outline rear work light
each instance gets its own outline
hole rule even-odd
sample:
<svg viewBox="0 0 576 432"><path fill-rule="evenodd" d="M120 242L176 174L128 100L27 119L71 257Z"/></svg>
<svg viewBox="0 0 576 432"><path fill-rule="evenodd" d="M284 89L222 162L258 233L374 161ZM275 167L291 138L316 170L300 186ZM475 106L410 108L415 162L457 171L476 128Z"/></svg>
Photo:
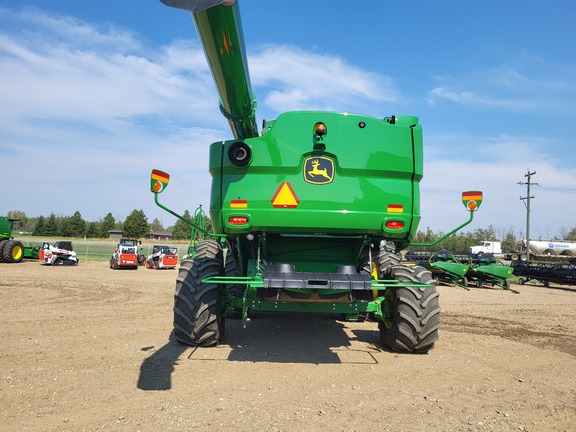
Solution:
<svg viewBox="0 0 576 432"><path fill-rule="evenodd" d="M315 124L314 129L314 134L317 139L322 139L323 136L327 134L327 128L325 124L320 122L319 122Z"/></svg>
<svg viewBox="0 0 576 432"><path fill-rule="evenodd" d="M400 221L390 220L392 221L387 221L385 224L386 228L393 230L398 230L403 229L405 225L404 222Z"/></svg>
<svg viewBox="0 0 576 432"><path fill-rule="evenodd" d="M228 152L228 156L231 163L236 166L241 167L246 166L250 161L252 156L252 152L249 146L245 143L241 141L237 141L230 146Z"/></svg>
<svg viewBox="0 0 576 432"><path fill-rule="evenodd" d="M248 223L248 217L242 216L232 216L234 217L229 217L228 222L231 225L244 225Z"/></svg>

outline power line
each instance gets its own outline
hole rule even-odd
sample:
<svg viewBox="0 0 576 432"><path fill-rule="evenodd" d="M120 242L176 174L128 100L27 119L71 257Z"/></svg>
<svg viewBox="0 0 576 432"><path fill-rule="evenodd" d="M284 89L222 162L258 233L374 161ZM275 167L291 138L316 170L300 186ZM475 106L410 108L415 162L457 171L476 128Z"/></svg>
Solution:
<svg viewBox="0 0 576 432"><path fill-rule="evenodd" d="M524 176L528 178L527 182L518 182L519 185L527 185L527 196L519 199L524 201L527 210L526 223L526 258L528 262L530 259L530 251L529 247L530 237L530 200L535 197L530 195L530 189L531 185L538 185L538 183L533 183L529 180L531 180L531 176L536 174L536 172L531 172L527 168L527 172Z"/></svg>

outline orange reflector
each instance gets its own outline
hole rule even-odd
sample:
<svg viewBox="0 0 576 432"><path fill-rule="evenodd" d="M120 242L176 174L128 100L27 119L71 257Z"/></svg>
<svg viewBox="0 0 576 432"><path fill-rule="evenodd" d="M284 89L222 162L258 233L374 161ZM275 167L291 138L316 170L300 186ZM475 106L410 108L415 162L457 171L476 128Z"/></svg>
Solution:
<svg viewBox="0 0 576 432"><path fill-rule="evenodd" d="M462 200L482 200L483 198L483 193L479 191L470 191L466 192L463 192L462 195Z"/></svg>
<svg viewBox="0 0 576 432"><path fill-rule="evenodd" d="M230 200L230 207L233 208L246 208L248 207L248 203L247 200L235 199L237 200Z"/></svg>
<svg viewBox="0 0 576 432"><path fill-rule="evenodd" d="M169 179L170 176L166 173L159 170L153 169L151 176L152 179L160 181L164 183L168 183Z"/></svg>
<svg viewBox="0 0 576 432"><path fill-rule="evenodd" d="M387 209L388 212L393 212L402 213L403 211L403 205L397 204L388 204Z"/></svg>
<svg viewBox="0 0 576 432"><path fill-rule="evenodd" d="M240 216L232 216L234 217L229 217L228 222L232 225L244 225L248 223L248 217Z"/></svg>
<svg viewBox="0 0 576 432"><path fill-rule="evenodd" d="M396 221L392 220L393 221L387 221L385 224L386 228L393 230L399 230L404 228L404 222L400 221Z"/></svg>

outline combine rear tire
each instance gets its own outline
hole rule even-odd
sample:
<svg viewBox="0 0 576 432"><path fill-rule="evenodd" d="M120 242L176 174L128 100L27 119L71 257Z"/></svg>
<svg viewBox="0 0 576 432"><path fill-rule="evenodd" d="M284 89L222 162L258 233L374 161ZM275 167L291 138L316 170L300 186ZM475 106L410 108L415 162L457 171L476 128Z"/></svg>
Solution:
<svg viewBox="0 0 576 432"><path fill-rule="evenodd" d="M393 315L391 321L379 321L380 338L383 344L393 350L415 353L426 353L431 349L438 338L438 332L440 321L439 295L436 290L436 284L432 277L431 272L420 266L411 267L399 265L390 267L390 276L396 280L405 280L430 284L429 288L408 287L392 289L387 294L394 300Z"/></svg>
<svg viewBox="0 0 576 432"><path fill-rule="evenodd" d="M8 263L16 263L21 262L24 257L24 248L21 242L16 240L11 239L3 243L2 254L2 261Z"/></svg>
<svg viewBox="0 0 576 432"><path fill-rule="evenodd" d="M3 251L5 246L8 242L8 239L2 239L4 240L0 240L0 262L5 262L4 259L3 255Z"/></svg>
<svg viewBox="0 0 576 432"><path fill-rule="evenodd" d="M379 256L378 254L377 260L378 274L379 278L385 278L389 273L392 266L399 265L402 259L399 255L392 253L384 251L380 251Z"/></svg>
<svg viewBox="0 0 576 432"><path fill-rule="evenodd" d="M218 344L224 332L224 320L220 313L220 284L207 284L200 282L209 277L223 275L223 266L221 256L221 250L218 243L212 240L202 241L197 250L197 254L193 260L185 260L181 263L176 284L174 311L174 335L179 342L189 345L206 346L214 346Z"/></svg>

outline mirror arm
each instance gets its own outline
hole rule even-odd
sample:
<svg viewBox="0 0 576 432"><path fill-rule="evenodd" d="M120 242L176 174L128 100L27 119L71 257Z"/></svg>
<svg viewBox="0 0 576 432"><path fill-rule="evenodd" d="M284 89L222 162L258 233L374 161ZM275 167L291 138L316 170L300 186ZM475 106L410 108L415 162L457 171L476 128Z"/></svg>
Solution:
<svg viewBox="0 0 576 432"><path fill-rule="evenodd" d="M473 221L474 215L474 211L470 211L470 216L469 220L459 226L453 230L431 243L409 243L409 246L421 246L428 247L433 246L437 244L453 234L469 224Z"/></svg>
<svg viewBox="0 0 576 432"><path fill-rule="evenodd" d="M158 201L158 195L157 191L154 195L156 205L157 205L161 208L179 219L184 222L201 232L207 236L214 236L214 234L210 233L204 229L198 226L191 221L181 216L163 205Z"/></svg>

